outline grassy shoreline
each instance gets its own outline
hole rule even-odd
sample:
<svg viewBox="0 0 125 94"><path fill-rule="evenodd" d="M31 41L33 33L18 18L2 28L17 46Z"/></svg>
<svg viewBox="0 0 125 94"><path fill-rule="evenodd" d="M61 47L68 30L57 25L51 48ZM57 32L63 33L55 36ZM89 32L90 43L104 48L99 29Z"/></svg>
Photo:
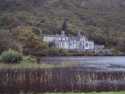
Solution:
<svg viewBox="0 0 125 94"><path fill-rule="evenodd" d="M30 68L37 69L44 69L49 68L47 69L52 68L64 68L77 67L80 65L76 63L75 63L71 62L73 63L69 62L65 62L61 64L53 64L39 63L35 63L37 62L32 63L24 62L17 64L9 64L2 62L0 62L0 69L32 69Z"/></svg>
<svg viewBox="0 0 125 94"><path fill-rule="evenodd" d="M114 91L110 92L87 92L89 93L81 92L78 93L70 92L62 93L64 92L60 93L62 92L58 93L48 93L50 92L46 93L25 93L28 94L125 94L125 91L121 91L117 92L119 91L115 92L116 91L112 92ZM22 94L26 94L24 93L19 93Z"/></svg>
<svg viewBox="0 0 125 94"><path fill-rule="evenodd" d="M120 91L122 92L96 92L84 93L85 92L81 93L71 93L73 92L69 93L40 93L43 94L125 94L125 91Z"/></svg>

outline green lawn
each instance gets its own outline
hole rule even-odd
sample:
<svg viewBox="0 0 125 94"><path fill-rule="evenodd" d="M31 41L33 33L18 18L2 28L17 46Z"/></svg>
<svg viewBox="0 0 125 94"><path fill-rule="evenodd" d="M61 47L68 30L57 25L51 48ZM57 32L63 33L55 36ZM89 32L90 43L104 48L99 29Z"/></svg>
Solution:
<svg viewBox="0 0 125 94"><path fill-rule="evenodd" d="M13 64L8 64L0 63L0 69L30 69L28 68L32 69L31 68L35 69L39 69L40 67L40 69L51 68L57 68L70 67L74 65L67 65L69 64L65 65L61 65L57 64L58 65L52 64L43 64L31 63L27 63Z"/></svg>
<svg viewBox="0 0 125 94"><path fill-rule="evenodd" d="M69 67L78 66L78 64L67 62L66 62L63 64L47 64L43 63L45 64L30 63L24 62L25 63L15 64L8 64L0 62L0 69L21 69L34 68L38 69L39 68L58 68Z"/></svg>
<svg viewBox="0 0 125 94"><path fill-rule="evenodd" d="M0 69L21 69L34 68L51 68L58 67L58 66L50 64L43 64L31 63L27 63L13 64L8 64L0 63Z"/></svg>

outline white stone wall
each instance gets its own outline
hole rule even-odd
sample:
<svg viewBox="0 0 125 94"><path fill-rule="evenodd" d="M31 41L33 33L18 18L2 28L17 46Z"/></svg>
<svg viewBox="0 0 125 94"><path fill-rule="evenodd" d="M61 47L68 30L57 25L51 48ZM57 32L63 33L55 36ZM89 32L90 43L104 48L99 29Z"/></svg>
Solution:
<svg viewBox="0 0 125 94"><path fill-rule="evenodd" d="M54 36L44 36L43 41L50 43L51 42L55 42L55 47L58 48L65 49L69 50L67 49L74 50L94 50L94 46L95 48L94 43L93 41L88 41L86 37L84 36L80 38L75 37L73 38L65 36L61 36L61 35L56 36L52 35Z"/></svg>
<svg viewBox="0 0 125 94"><path fill-rule="evenodd" d="M94 42L92 41L86 41L85 44L85 50L94 50Z"/></svg>
<svg viewBox="0 0 125 94"><path fill-rule="evenodd" d="M55 39L55 37L51 36L44 36L43 39L44 42L48 42L49 43L54 41Z"/></svg>

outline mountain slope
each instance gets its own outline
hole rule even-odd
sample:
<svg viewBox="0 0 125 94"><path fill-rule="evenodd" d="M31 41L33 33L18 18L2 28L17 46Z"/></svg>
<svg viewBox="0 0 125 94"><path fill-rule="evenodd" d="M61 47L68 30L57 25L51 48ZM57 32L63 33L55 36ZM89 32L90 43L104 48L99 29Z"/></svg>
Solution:
<svg viewBox="0 0 125 94"><path fill-rule="evenodd" d="M0 18L0 27L8 29L18 25L22 24L39 27L44 32L51 34L51 33L60 31L60 30L65 19L68 19L68 33L72 33L73 34L77 32L78 31L84 32L88 37L92 39L96 42L100 44L104 44L108 47L112 47L124 51L125 39L125 25L125 1L123 0L0 0L0 13L1 11Z"/></svg>

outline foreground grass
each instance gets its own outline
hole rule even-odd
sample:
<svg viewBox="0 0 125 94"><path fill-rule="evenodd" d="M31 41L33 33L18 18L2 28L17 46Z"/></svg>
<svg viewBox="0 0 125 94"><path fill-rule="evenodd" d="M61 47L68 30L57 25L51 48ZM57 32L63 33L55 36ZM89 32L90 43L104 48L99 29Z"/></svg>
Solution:
<svg viewBox="0 0 125 94"><path fill-rule="evenodd" d="M43 93L46 94L125 94L125 92L102 92L98 93L96 92L93 92L89 93Z"/></svg>

